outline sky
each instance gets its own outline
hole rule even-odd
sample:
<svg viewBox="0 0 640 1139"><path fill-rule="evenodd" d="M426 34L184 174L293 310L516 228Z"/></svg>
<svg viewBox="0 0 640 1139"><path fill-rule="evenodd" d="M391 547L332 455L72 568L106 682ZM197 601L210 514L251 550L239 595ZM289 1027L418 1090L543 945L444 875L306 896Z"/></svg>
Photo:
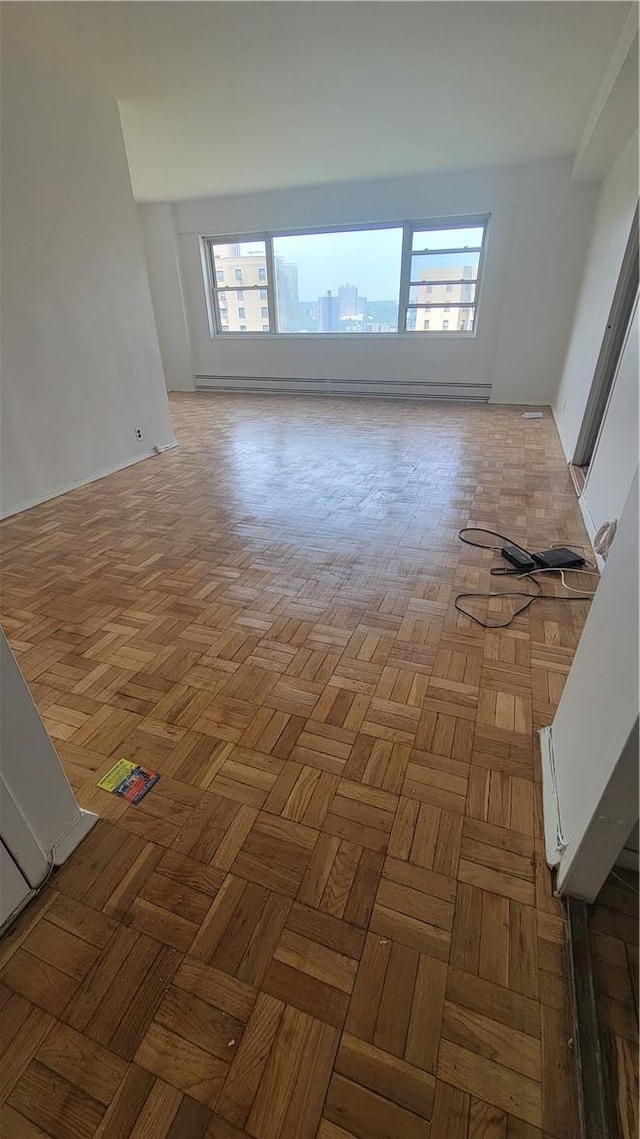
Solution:
<svg viewBox="0 0 640 1139"><path fill-rule="evenodd" d="M373 230L274 238L274 255L283 257L285 261L298 266L299 298L303 300L314 301L329 289L336 292L342 284L357 285L359 294L371 300L388 300L397 298L402 246L402 230L397 228L392 230Z"/></svg>

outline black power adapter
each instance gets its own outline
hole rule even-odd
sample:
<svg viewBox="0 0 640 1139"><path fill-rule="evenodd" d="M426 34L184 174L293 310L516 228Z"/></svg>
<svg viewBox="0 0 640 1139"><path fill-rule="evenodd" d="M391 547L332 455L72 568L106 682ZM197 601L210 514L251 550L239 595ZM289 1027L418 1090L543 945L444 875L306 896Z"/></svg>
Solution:
<svg viewBox="0 0 640 1139"><path fill-rule="evenodd" d="M525 573L530 572L536 568L536 564L532 557L518 547L510 545L502 548L502 556L508 561L521 573Z"/></svg>
<svg viewBox="0 0 640 1139"><path fill-rule="evenodd" d="M537 565L546 569L567 569L579 567L585 565L585 559L579 554L567 548L555 548L532 554L532 557Z"/></svg>
<svg viewBox="0 0 640 1139"><path fill-rule="evenodd" d="M537 568L548 569L568 569L585 565L585 559L579 554L567 548L550 549L530 554L514 545L509 545L502 548L501 552L503 557L520 573L530 573Z"/></svg>

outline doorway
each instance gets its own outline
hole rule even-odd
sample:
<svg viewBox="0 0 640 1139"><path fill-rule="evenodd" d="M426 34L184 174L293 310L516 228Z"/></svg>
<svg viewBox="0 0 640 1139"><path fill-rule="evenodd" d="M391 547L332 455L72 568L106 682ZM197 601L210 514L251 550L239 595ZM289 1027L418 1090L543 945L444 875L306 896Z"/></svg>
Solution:
<svg viewBox="0 0 640 1139"><path fill-rule="evenodd" d="M582 494L599 435L638 293L639 277L638 253L639 249L639 228L638 205L636 207L617 284L608 318L583 419L570 467L578 495Z"/></svg>

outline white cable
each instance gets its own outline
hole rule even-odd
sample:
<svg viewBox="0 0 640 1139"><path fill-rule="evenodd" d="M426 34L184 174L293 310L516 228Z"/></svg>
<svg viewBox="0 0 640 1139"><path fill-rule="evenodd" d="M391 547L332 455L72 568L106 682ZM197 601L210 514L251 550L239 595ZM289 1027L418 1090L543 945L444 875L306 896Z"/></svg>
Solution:
<svg viewBox="0 0 640 1139"><path fill-rule="evenodd" d="M605 561L616 534L617 528L617 519L612 521L603 523L596 533L593 543L593 548Z"/></svg>
<svg viewBox="0 0 640 1139"><path fill-rule="evenodd" d="M569 539L568 539L563 542L556 542L551 544L549 548L552 549L564 549L570 546L571 550L590 550L592 546L586 545L580 545L573 542Z"/></svg>
<svg viewBox="0 0 640 1139"><path fill-rule="evenodd" d="M559 573L562 580L563 587L568 590L584 596L585 598L595 596L595 591L587 591L569 586L566 582L564 576L565 572L580 573L588 574L591 576L596 576L597 571L593 571L579 568L561 569L558 567L541 567L541 568L518 575L520 577L533 577L540 573L549 572Z"/></svg>
<svg viewBox="0 0 640 1139"><path fill-rule="evenodd" d="M562 584L564 588L572 592L591 596L595 596L595 591L590 591L586 590L576 589L567 584L564 577L565 571L561 569L559 572L562 580ZM590 573L593 571L586 571L578 570L574 572L583 572Z"/></svg>

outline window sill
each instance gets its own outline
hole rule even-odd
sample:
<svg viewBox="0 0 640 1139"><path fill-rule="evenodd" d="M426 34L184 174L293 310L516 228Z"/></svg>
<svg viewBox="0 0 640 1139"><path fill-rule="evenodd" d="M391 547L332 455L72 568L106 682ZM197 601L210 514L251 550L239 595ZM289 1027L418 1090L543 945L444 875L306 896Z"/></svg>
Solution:
<svg viewBox="0 0 640 1139"><path fill-rule="evenodd" d="M434 340L462 340L477 339L477 334L476 330L468 332L456 331L433 332L416 330L411 332L395 333L290 333L228 332L210 335L211 341L223 341L230 340L237 341L258 340L306 342L310 340L317 341L330 341L407 340L428 338Z"/></svg>

